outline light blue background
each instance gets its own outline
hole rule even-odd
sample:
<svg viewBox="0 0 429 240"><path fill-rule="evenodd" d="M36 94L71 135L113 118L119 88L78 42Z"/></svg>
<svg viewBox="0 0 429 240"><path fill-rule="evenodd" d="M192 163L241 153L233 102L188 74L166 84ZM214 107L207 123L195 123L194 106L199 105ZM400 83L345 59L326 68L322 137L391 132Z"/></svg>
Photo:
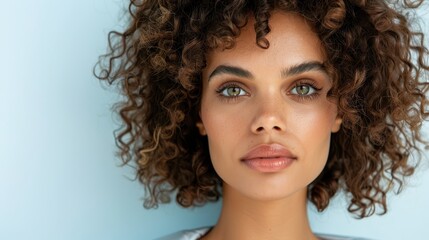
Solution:
<svg viewBox="0 0 429 240"><path fill-rule="evenodd" d="M179 208L174 204L163 206L156 210L145 210L142 206L143 187L127 179L132 177L131 169L117 167L119 160L114 157L115 146L112 132L117 126L117 119L110 113L110 106L119 97L114 91L103 89L101 85L92 75L92 66L106 48L106 36L109 30L120 29L119 21L124 5L122 1L84 0L64 1L44 0L34 1L3 1L0 8L0 73L0 239L31 239L35 240L66 239L151 239L181 229L215 224L220 204L210 204L205 207L188 210ZM314 231L369 237L382 240L427 239L429 232L429 175L426 165L416 174L406 190L399 196L390 198L388 214L381 217L376 216L363 220L354 220L345 209L345 203L341 197L336 199L325 213L319 214L310 207L310 217ZM427 13L424 20L429 21ZM426 24L425 31L429 32Z"/></svg>

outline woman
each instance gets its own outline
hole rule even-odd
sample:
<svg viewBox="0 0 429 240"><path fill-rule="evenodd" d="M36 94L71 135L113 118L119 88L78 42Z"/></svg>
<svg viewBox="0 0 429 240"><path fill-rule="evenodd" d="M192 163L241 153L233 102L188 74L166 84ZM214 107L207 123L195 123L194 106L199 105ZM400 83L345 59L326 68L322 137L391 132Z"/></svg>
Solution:
<svg viewBox="0 0 429 240"><path fill-rule="evenodd" d="M386 193L390 190L401 191L404 177L412 175L416 163L409 160L410 153L419 152L419 143L427 144L420 135L421 122L428 119L427 74L429 67L425 61L429 52L423 45L421 33L412 31L404 8L415 8L421 3L387 3L379 0L361 1L153 1L140 2L132 1L130 5L131 23L124 33L112 32L120 41L110 38L111 53L104 56L110 60L97 76L112 83L118 81L126 99L117 107L126 127L119 132L117 140L124 164L136 163L136 175L146 188L145 207L153 207L160 203L168 202L170 195L176 194L176 201L184 207L199 205L222 198L222 211L217 224L213 227L182 232L171 235L165 239L343 239L338 237L313 234L309 226L306 209L308 199L322 212L338 190L344 188L350 199L348 210L361 218L370 216L379 209L381 214L387 212Z"/></svg>

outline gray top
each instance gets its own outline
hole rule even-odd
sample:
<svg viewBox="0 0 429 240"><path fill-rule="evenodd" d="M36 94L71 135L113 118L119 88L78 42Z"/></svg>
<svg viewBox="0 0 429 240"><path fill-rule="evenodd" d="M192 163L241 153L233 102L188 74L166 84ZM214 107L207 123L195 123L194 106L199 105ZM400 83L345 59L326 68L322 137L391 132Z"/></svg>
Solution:
<svg viewBox="0 0 429 240"><path fill-rule="evenodd" d="M204 228L200 228L189 230L185 230L178 232L159 238L155 239L158 240L197 240L201 237L205 235L211 228L212 227L202 227ZM322 240L366 240L362 238L350 237L332 235L322 234L316 234L316 236Z"/></svg>

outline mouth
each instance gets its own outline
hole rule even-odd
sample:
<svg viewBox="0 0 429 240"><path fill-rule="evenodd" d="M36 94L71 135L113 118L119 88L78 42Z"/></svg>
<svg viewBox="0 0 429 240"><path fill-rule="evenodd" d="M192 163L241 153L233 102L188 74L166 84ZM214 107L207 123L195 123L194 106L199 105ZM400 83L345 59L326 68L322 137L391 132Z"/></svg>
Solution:
<svg viewBox="0 0 429 240"><path fill-rule="evenodd" d="M280 144L264 144L257 147L251 150L241 158L241 162L252 169L261 172L276 172L284 169L290 166L298 158L294 155L288 150Z"/></svg>

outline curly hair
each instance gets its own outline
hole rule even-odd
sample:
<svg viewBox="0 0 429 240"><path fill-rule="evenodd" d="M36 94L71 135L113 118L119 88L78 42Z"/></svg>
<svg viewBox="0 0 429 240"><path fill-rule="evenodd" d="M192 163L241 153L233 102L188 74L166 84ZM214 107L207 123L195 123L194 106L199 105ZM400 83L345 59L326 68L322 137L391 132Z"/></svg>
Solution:
<svg viewBox="0 0 429 240"><path fill-rule="evenodd" d="M308 21L321 40L326 52L334 83L330 93L338 99L338 108L343 120L342 128L339 132L332 135L328 161L322 173L308 188L308 198L321 212L327 207L331 198L341 189L347 192L350 200L348 210L360 218L370 216L375 213L383 214L387 211L386 194L391 190L400 193L406 177L412 175L419 161L413 161L412 154L417 153L420 158L423 147L428 143L421 134L422 123L428 119L428 50L424 45L424 34L412 25L414 9L420 6L422 1L386 2L382 0L257 0L253 1L237 0L204 0L200 1L182 0L131 0L128 11L130 15L129 26L122 32L110 31L108 53L102 56L94 69L94 75L110 84L117 83L125 99L115 106L124 124L117 132L116 139L122 164L136 167L136 178L145 186L146 194L144 206L148 208L170 201L170 196L175 194L177 203L185 207L201 205L209 201L217 201L221 196L222 182L212 167L206 137L200 135L195 125L198 120L201 94L201 74L206 65L206 53L215 48L231 49L250 15L255 18L256 44L263 49L269 48L270 44L265 37L270 31L270 15L275 10L294 12L299 14Z"/></svg>

